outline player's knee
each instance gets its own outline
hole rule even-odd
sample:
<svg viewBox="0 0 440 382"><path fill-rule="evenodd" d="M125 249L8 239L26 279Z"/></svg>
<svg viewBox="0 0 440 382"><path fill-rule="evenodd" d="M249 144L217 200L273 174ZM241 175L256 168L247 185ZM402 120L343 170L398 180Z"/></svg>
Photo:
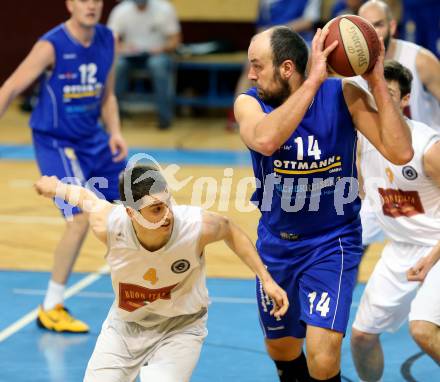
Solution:
<svg viewBox="0 0 440 382"><path fill-rule="evenodd" d="M339 352L325 352L321 351L313 352L307 351L307 363L309 370L311 376L318 379L328 379L335 375L339 372L340 368L340 357Z"/></svg>
<svg viewBox="0 0 440 382"><path fill-rule="evenodd" d="M266 348L269 355L273 360L284 361L289 361L295 359L301 355L302 351L302 340L287 337L283 338L277 339L266 339Z"/></svg>
<svg viewBox="0 0 440 382"><path fill-rule="evenodd" d="M378 335L374 334L367 333L357 330L353 328L352 330L350 343L351 341L351 347L354 349L367 349L371 348L377 343L378 339Z"/></svg>
<svg viewBox="0 0 440 382"><path fill-rule="evenodd" d="M424 349L430 348L433 337L435 339L435 331L436 327L432 324L428 322L424 321L410 321L410 331L411 335L418 345Z"/></svg>

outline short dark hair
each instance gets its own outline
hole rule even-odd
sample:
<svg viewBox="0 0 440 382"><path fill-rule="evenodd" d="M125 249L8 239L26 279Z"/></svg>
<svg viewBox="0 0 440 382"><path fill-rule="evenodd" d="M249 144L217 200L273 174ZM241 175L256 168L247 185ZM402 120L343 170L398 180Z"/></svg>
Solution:
<svg viewBox="0 0 440 382"><path fill-rule="evenodd" d="M124 205L138 210L137 202L145 196L162 192L167 190L167 184L165 179L158 168L154 166L143 164L136 164L135 166L126 168L119 176L119 188L120 198Z"/></svg>
<svg viewBox="0 0 440 382"><path fill-rule="evenodd" d="M411 85L413 76L410 70L398 62L394 60L387 60L384 64L384 76L387 81L396 81L399 85L400 93L402 98L411 92Z"/></svg>
<svg viewBox="0 0 440 382"><path fill-rule="evenodd" d="M306 43L300 35L289 28L285 26L279 26L273 28L270 42L272 50L272 59L275 67L279 67L285 60L291 60L295 65L297 72L304 77L308 59L308 49Z"/></svg>

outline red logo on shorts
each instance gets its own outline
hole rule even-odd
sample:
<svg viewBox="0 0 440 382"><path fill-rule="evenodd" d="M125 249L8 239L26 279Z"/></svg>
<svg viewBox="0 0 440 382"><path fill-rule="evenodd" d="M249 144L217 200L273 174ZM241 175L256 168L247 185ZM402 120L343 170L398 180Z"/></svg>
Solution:
<svg viewBox="0 0 440 382"><path fill-rule="evenodd" d="M139 286L133 284L119 283L119 308L131 312L146 305L159 299L169 300L171 297L171 292L177 284L157 289L150 289Z"/></svg>
<svg viewBox="0 0 440 382"><path fill-rule="evenodd" d="M420 199L419 193L416 191L405 191L398 189L388 189L378 188L379 193L382 197L383 207L383 211L384 215L395 218L402 216L411 217L415 215L424 213L424 209Z"/></svg>

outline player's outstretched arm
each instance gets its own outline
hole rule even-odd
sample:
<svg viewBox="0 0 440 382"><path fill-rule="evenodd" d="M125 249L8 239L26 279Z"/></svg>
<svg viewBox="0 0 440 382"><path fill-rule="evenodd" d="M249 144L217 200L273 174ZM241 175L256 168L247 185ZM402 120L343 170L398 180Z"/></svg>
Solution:
<svg viewBox="0 0 440 382"><path fill-rule="evenodd" d="M384 75L384 47L382 39L381 42L381 53L373 69L370 73L363 76L367 81L371 92L374 98L377 109L371 104L371 98L365 91L354 84L349 80L343 80L343 92L346 103L356 127L376 148L383 156L391 162L397 165L402 165L407 163L413 158L413 153L410 130L403 116L394 103L388 90Z"/></svg>
<svg viewBox="0 0 440 382"><path fill-rule="evenodd" d="M47 41L41 40L36 43L31 51L10 77L8 78L0 89L0 118L4 113L10 104L15 98L18 95L31 85L47 68L54 64L55 58L54 47Z"/></svg>
<svg viewBox="0 0 440 382"><path fill-rule="evenodd" d="M222 240L224 240L234 253L236 253L245 264L258 276L262 283L264 290L274 300L274 308L270 313L276 317L283 316L287 311L289 304L286 292L274 281L262 262L256 250L248 236L235 224L226 217L211 212L203 211L203 223L202 234L200 240L200 248L202 252L207 244Z"/></svg>
<svg viewBox="0 0 440 382"><path fill-rule="evenodd" d="M55 176L42 176L34 185L35 188L38 194L48 198L58 197L64 200L73 206L81 208L84 212L88 213L90 226L97 238L105 243L107 242L107 228L106 224L108 215L114 206L110 203L97 197L93 192L81 186L66 184L62 182Z"/></svg>

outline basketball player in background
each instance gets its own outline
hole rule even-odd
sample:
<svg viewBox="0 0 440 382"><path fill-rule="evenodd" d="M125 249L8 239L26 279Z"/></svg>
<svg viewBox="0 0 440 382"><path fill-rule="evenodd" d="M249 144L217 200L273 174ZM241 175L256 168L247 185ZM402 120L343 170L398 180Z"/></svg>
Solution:
<svg viewBox="0 0 440 382"><path fill-rule="evenodd" d="M90 182L89 186L93 187L108 200L118 200L117 182L119 173L125 166L126 144L121 134L117 103L113 90L114 84L114 40L111 31L98 23L102 12L103 0L67 0L66 5L71 15L69 19L42 36L25 59L0 89L0 116L4 114L12 100L41 76L39 98L30 120L37 163L42 174L53 175L71 182L85 184L90 178L99 178L98 184ZM43 304L39 309L37 323L46 329L62 332L88 332L88 326L83 322L73 318L64 305L64 292L66 284L88 229L87 217L78 207L65 207L61 210L66 218L66 228L55 250L52 274ZM107 131L98 123L101 117Z"/></svg>
<svg viewBox="0 0 440 382"><path fill-rule="evenodd" d="M258 228L257 250L272 276L288 294L291 308L279 322L269 315L258 284L257 298L268 353L275 362L281 382L300 381L341 381L340 368L341 346L348 322L353 290L362 253L361 240L361 226L359 217L360 201L357 195L356 162L356 130L361 131L381 153L393 163L404 164L411 160L413 154L408 126L391 99L383 75L384 45L373 70L364 76L370 86L377 105L377 111L370 105L368 95L364 90L349 81L333 78L327 79L327 56L337 45L336 41L324 50L323 45L329 31L318 30L312 42L309 75L305 74L309 51L302 38L287 27L275 27L256 35L252 40L248 52L250 67L248 77L257 85L236 99L235 111L242 139L250 150L258 187L253 197L262 214ZM346 197L346 191L353 196L342 206L338 205ZM302 350L306 337L307 363Z"/></svg>
<svg viewBox="0 0 440 382"><path fill-rule="evenodd" d="M393 38L396 31L397 25L389 7L385 2L378 0L372 0L365 3L359 10L359 15L369 21L374 27L379 36L383 38L386 50L385 59L392 59L399 62L410 70L413 75L413 81L409 105L410 114L412 119L426 124L435 130L440 131L440 63L436 56L431 52L413 43Z"/></svg>
<svg viewBox="0 0 440 382"><path fill-rule="evenodd" d="M404 323L409 315L411 335L423 350L440 364L440 261L440 147L440 134L423 123L408 120L412 135L414 158L404 166L395 165L383 157L365 138L361 138L364 146L361 170L367 190L366 195L370 198L380 225L391 241L385 246L380 259L369 279L360 303L352 331L351 341L352 355L359 376L362 381L375 382L381 380L384 367L384 356L380 341L380 334L384 332L394 332ZM390 61L385 63L385 75L392 98L401 111L409 104L412 76L409 70L396 61Z"/></svg>
<svg viewBox="0 0 440 382"><path fill-rule="evenodd" d="M274 301L274 306L270 313L276 320L284 315L288 307L287 295L273 280L262 263L251 241L238 226L224 217L192 206L177 206L172 204L165 179L156 168L145 165L137 165L127 168L121 176L119 186L122 205L116 206L98 198L95 194L84 188L61 183L56 177L43 177L36 184L37 192L47 197L59 197L90 211L89 217L90 225L97 238L107 245L108 250L106 258L110 268L115 300L103 325L85 374L85 382L105 382L134 381L140 370L141 381L174 382L188 382L199 356L202 344L207 333L206 326L208 298L205 282L205 260L203 255L207 244L223 240L258 277L261 281L267 301Z"/></svg>
<svg viewBox="0 0 440 382"><path fill-rule="evenodd" d="M440 131L440 64L437 58L429 51L413 43L393 38L397 28L397 24L387 3L379 0L373 0L365 3L359 10L359 15L369 21L374 27L379 36L383 38L386 51L385 59L394 59L409 69L413 75L413 80L409 105L411 119L423 122L435 130ZM361 215L363 230L363 245L367 248L371 243L384 240L384 235L378 223L368 198L362 204ZM358 150L362 150L361 144ZM366 87L365 83L360 84Z"/></svg>

